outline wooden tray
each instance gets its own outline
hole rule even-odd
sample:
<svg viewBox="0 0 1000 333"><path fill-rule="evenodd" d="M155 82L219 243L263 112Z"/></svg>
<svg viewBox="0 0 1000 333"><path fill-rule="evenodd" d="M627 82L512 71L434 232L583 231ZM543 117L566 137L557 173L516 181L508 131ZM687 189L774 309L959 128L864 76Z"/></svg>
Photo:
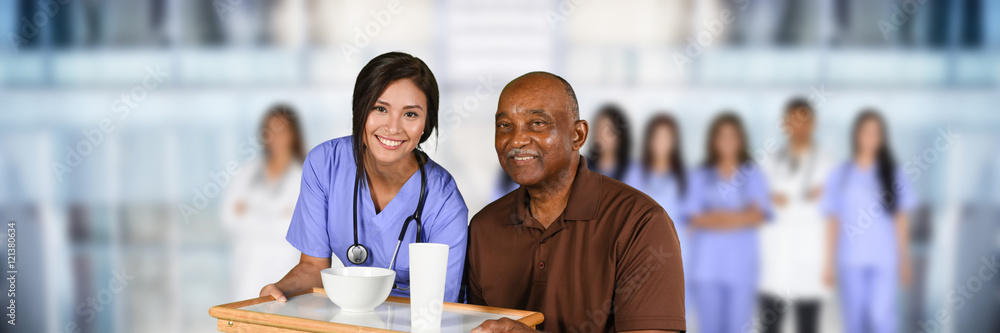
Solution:
<svg viewBox="0 0 1000 333"><path fill-rule="evenodd" d="M270 296L266 296L212 307L209 311L210 316L218 319L218 330L222 332L389 332L410 331L409 298L391 296L372 313L360 314L341 312L339 308L328 299L323 288L314 288L310 291L289 296L286 303L277 302ZM460 332L468 332L486 320L506 317L520 321L531 327L542 323L543 315L537 312L444 302L441 333Z"/></svg>

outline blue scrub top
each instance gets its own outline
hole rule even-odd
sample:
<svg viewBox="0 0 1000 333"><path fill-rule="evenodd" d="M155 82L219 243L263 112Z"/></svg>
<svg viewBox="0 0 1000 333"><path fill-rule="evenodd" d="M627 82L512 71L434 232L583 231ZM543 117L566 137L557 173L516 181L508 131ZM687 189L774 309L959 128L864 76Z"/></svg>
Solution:
<svg viewBox="0 0 1000 333"><path fill-rule="evenodd" d="M347 260L346 251L353 243L353 194L356 170L352 148L352 138L348 136L327 141L312 149L304 162L300 192L286 238L289 243L304 254L315 257L326 258L334 254L347 266L355 266ZM428 193L422 215L424 242L446 244L450 246L445 291L445 301L456 302L463 272L467 242L468 210L452 176L443 168L429 158L425 165ZM421 174L417 170L381 212L377 214L367 186L361 186L358 196L358 241L369 249L369 259L363 266L388 268L404 221L415 211L420 193ZM415 242L416 226L411 222L396 259L396 282L400 288L409 288L409 244ZM409 297L409 292L394 289L391 294L395 296Z"/></svg>
<svg viewBox="0 0 1000 333"><path fill-rule="evenodd" d="M758 278L758 255L759 249L758 230L755 226L741 229L721 231L692 228L690 246L692 253L692 279L696 282L713 282L733 285L756 286ZM753 162L746 162L728 179L724 179L715 166L701 167L691 173L689 189L691 198L687 210L691 217L711 211L742 211L754 205L763 212L766 221L771 220L773 214L766 180L761 168Z"/></svg>
<svg viewBox="0 0 1000 333"><path fill-rule="evenodd" d="M898 248L895 229L894 213L888 212L882 202L881 195L883 191L874 165L862 170L851 160L833 169L824 187L825 194L821 203L821 208L825 216L837 219L839 230L837 249L837 263L842 266L867 266L894 267L898 261ZM908 212L916 206L917 200L908 181L901 170L896 168L893 182L897 196L896 203L897 212Z"/></svg>
<svg viewBox="0 0 1000 333"><path fill-rule="evenodd" d="M690 217L687 211L689 204L685 201L690 198L690 184L685 194L680 193L680 185L675 173L657 174L646 172L640 163L633 163L624 177L625 183L643 192L657 202L668 214L674 224L681 250L684 266L688 267L689 252L686 246L688 240L687 223Z"/></svg>

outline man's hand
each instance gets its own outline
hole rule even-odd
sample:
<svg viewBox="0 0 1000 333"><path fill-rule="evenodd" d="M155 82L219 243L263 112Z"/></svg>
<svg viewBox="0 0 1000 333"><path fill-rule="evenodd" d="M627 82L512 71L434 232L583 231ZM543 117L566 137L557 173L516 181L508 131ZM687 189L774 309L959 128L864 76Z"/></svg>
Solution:
<svg viewBox="0 0 1000 333"><path fill-rule="evenodd" d="M484 322L479 326L473 329L471 333L489 333L518 332L529 332L536 333L539 332L518 321L507 318L502 318L498 320L488 320Z"/></svg>

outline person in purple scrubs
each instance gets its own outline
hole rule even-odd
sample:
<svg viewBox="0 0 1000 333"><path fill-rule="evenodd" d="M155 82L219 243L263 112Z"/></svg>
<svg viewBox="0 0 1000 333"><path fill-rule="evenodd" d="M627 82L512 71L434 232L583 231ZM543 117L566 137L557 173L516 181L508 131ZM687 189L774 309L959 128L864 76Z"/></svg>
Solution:
<svg viewBox="0 0 1000 333"><path fill-rule="evenodd" d="M676 120L671 114L660 113L651 118L645 129L640 163L633 164L625 178L625 183L645 193L657 202L668 214L674 223L681 250L685 279L689 280L690 251L686 244L688 236L687 224L689 217L687 200L690 198L687 171L685 167L682 150L680 129ZM691 297L685 297L686 308L691 308ZM691 322L690 311L686 311L687 321ZM685 291L690 295L690 288Z"/></svg>
<svg viewBox="0 0 1000 333"><path fill-rule="evenodd" d="M853 158L832 170L825 187L826 193L820 207L828 218L827 239L828 250L825 279L829 285L839 284L845 332L897 332L898 313L895 302L898 288L909 284L911 280L908 246L908 213L916 206L916 198L901 169L894 160L889 145L885 121L879 113L870 109L862 112L855 120L852 136Z"/></svg>
<svg viewBox="0 0 1000 333"><path fill-rule="evenodd" d="M752 319L755 301L758 276L758 228L771 217L771 206L768 188L762 169L750 158L745 131L739 118L734 113L722 113L712 122L709 132L705 165L692 173L689 213L691 217L689 224L690 236L688 247L691 253L691 288L698 315L700 331L708 333L743 332L753 328Z"/></svg>
<svg viewBox="0 0 1000 333"><path fill-rule="evenodd" d="M445 301L457 302L466 252L468 210L452 176L420 150L419 145L427 140L437 126L439 101L438 89L434 76L423 61L406 53L390 52L372 59L359 73L353 93L353 135L325 141L309 152L303 165L301 188L286 238L289 243L301 252L299 263L278 282L264 286L259 295L269 295L283 302L286 294L299 292L322 286L320 270L331 267L331 254L348 266L369 266L385 268L395 259L396 285L391 295L409 297L409 256L407 244L417 241L418 229L421 242L446 244L450 246L445 285ZM421 229L411 222L396 256L393 256L404 221L417 210L424 174L426 178L426 197L421 216ZM357 243L368 249L364 261L357 260Z"/></svg>

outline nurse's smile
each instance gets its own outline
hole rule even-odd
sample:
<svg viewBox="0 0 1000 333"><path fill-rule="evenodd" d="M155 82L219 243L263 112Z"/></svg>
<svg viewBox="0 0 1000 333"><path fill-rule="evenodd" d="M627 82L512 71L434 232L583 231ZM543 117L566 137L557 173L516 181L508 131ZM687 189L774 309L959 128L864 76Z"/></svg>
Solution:
<svg viewBox="0 0 1000 333"><path fill-rule="evenodd" d="M398 140L385 137L377 135L374 135L383 148L393 150L399 148L401 144L407 140Z"/></svg>

